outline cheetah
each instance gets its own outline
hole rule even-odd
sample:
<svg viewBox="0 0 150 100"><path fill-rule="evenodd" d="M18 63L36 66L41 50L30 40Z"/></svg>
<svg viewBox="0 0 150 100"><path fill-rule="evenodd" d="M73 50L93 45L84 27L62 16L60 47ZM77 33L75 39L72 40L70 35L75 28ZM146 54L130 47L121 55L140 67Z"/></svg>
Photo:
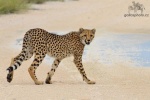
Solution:
<svg viewBox="0 0 150 100"><path fill-rule="evenodd" d="M61 61L65 58L72 55L74 56L74 62L77 68L82 76L83 80L84 81L88 84L95 84L95 82L88 79L84 70L82 63L82 57L85 45L89 45L93 39L95 35L96 29L86 29L80 28L79 31L74 31L64 35L59 35L52 33L50 33L43 29L39 28L34 28L36 29L31 29L28 31L26 33L23 39L23 44L21 53L19 55L12 59L10 66L10 67L7 68L8 73L7 76L7 80L9 83L11 82L13 78L14 70L15 70L20 66L23 61L30 59L33 55L34 53L34 59L31 65L28 69L28 71L31 77L36 85L40 85L44 83L43 81L39 81L36 76L35 72L37 68L42 62L45 56L48 55L55 58L54 62L53 62L51 70L47 73L47 77L45 81L46 84L52 84L51 79L54 74L55 71Z"/></svg>

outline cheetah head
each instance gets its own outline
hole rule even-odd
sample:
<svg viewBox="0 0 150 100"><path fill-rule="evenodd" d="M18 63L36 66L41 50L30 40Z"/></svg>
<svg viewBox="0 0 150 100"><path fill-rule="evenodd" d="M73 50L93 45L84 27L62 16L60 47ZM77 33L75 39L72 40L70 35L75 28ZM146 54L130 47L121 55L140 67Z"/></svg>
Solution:
<svg viewBox="0 0 150 100"><path fill-rule="evenodd" d="M80 28L80 30L79 28L81 42L85 45L89 45L92 41L95 35L96 30L94 29L91 30L87 29Z"/></svg>

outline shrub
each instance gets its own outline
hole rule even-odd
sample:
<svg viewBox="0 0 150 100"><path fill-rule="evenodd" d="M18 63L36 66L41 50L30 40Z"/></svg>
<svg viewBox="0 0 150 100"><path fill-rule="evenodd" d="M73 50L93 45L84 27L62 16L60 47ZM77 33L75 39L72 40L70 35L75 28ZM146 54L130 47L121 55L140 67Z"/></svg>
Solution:
<svg viewBox="0 0 150 100"><path fill-rule="evenodd" d="M13 13L23 9L26 9L27 8L27 4L25 0L0 0L0 14Z"/></svg>
<svg viewBox="0 0 150 100"><path fill-rule="evenodd" d="M47 1L65 1L63 0L27 0L28 3L34 3L39 4L43 3Z"/></svg>
<svg viewBox="0 0 150 100"><path fill-rule="evenodd" d="M40 4L45 2L46 1L65 1L63 0L0 0L0 14L14 13L20 11L20 10L24 10L24 9L28 8L28 3L33 3Z"/></svg>
<svg viewBox="0 0 150 100"><path fill-rule="evenodd" d="M33 3L40 4L46 2L44 1L49 1L47 0L25 0L29 3Z"/></svg>

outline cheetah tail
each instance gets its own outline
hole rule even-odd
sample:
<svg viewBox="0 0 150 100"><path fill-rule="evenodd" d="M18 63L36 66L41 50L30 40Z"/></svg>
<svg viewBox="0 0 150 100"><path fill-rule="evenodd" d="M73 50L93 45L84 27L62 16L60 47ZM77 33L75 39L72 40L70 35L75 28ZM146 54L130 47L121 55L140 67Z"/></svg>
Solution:
<svg viewBox="0 0 150 100"><path fill-rule="evenodd" d="M25 56L27 52L27 49L29 41L29 37L28 33L26 33L23 39L23 45L21 53L16 57L15 56L13 63L10 65L11 66L6 69L8 72L8 73L12 72L12 71L17 69L25 59ZM24 44L27 43L27 45Z"/></svg>
<svg viewBox="0 0 150 100"><path fill-rule="evenodd" d="M17 69L22 63L25 58L25 52L21 52L17 58L17 60L13 62L15 63L13 64L9 67L6 69L8 73L9 73Z"/></svg>

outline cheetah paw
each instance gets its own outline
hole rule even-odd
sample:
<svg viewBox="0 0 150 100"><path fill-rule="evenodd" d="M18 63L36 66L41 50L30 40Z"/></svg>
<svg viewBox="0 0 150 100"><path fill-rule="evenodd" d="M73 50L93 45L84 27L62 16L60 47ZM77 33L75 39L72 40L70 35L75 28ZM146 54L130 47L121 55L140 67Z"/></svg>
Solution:
<svg viewBox="0 0 150 100"><path fill-rule="evenodd" d="M42 81L36 81L35 84L38 85L43 85L45 83Z"/></svg>
<svg viewBox="0 0 150 100"><path fill-rule="evenodd" d="M87 84L95 84L97 82L92 81L88 81Z"/></svg>
<svg viewBox="0 0 150 100"><path fill-rule="evenodd" d="M45 83L48 84L52 84L52 82L48 80L46 80Z"/></svg>

